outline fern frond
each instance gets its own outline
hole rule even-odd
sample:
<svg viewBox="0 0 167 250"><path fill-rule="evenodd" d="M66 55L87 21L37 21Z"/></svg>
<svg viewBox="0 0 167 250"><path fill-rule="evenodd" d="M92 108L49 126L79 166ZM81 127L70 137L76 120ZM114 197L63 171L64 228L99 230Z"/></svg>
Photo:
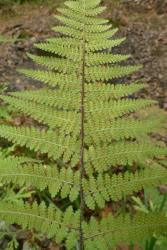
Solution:
<svg viewBox="0 0 167 250"><path fill-rule="evenodd" d="M90 44L91 45L86 47L86 51L90 53L90 52L97 53L100 51L100 52L109 51L107 52L111 51L112 48L116 47L125 41L126 39L125 37L121 38L113 39L109 39L114 36L118 30L119 29L115 29L117 28L101 33L95 34L87 34L86 39L88 44ZM99 43L95 45L97 39ZM107 46L110 44L108 43L111 43L111 47Z"/></svg>
<svg viewBox="0 0 167 250"><path fill-rule="evenodd" d="M12 162L13 166L11 168L11 159L6 160L0 160L0 182L4 184L9 183L13 183L20 186L25 186L27 187L32 186L39 190L43 190L47 188L52 196L56 196L59 192L62 199L68 197L72 203L78 197L79 193L79 173L78 171L74 173L70 168L67 169L63 168L60 170L55 166L51 166L39 164L35 164L29 163L25 165L20 164L19 161L15 160L13 165L13 160Z"/></svg>
<svg viewBox="0 0 167 250"><path fill-rule="evenodd" d="M159 213L151 212L148 214L140 213L136 214L132 220L128 215L124 216L120 216L114 219L110 214L107 218L103 218L99 224L93 217L88 224L84 223L85 241L85 250L100 249L107 250L112 247L115 247L119 245L124 244L136 243L140 245L146 241L144 240L151 238L154 234L159 235L167 230L167 219L164 213Z"/></svg>
<svg viewBox="0 0 167 250"><path fill-rule="evenodd" d="M72 27L74 29L81 30L81 32L83 28L83 24L79 22L68 18L64 16L57 16L59 15L55 16L56 18L57 19L67 26ZM106 24L108 25L103 25L93 24L95 25L88 26L87 30L86 31L86 32L90 32L94 33L103 32L110 29L112 25Z"/></svg>
<svg viewBox="0 0 167 250"><path fill-rule="evenodd" d="M85 10L88 10L93 8L93 9L99 5L100 4L100 0L92 0L90 1L85 1ZM77 4L75 3L77 2L71 1L67 1L66 0L65 5L72 9L74 8L75 12L77 8L78 9L82 10L81 5L82 1L80 0L79 0Z"/></svg>
<svg viewBox="0 0 167 250"><path fill-rule="evenodd" d="M140 162L145 161L152 158L167 155L167 152L165 147L161 147L155 146L151 144L146 144L131 142L116 142L109 146L94 147L92 146L86 151L85 158L85 167L88 174L92 173L92 165L96 171L100 173L101 173L108 170L111 166L121 165L125 166L126 164L131 165L135 162Z"/></svg>
<svg viewBox="0 0 167 250"><path fill-rule="evenodd" d="M96 105L96 108L94 108L94 104L93 102L91 103L85 104L86 108L86 116L88 121L88 125L90 123L92 123L92 121L102 121L100 120L107 121L112 120L112 119L123 116L123 115L138 111L139 110L148 106L150 106L157 103L156 102L156 101L151 100L137 99L138 100L132 99L124 99L122 100L115 101L111 101L104 103L99 101Z"/></svg>
<svg viewBox="0 0 167 250"><path fill-rule="evenodd" d="M105 24L109 22L107 19L102 18L98 17L100 18L92 17L85 17L84 15L80 15L80 13L74 12L73 13L70 9L66 8L58 8L57 10L65 16L73 20L80 21L78 22L85 23L87 25L93 25L91 24L96 25Z"/></svg>
<svg viewBox="0 0 167 250"><path fill-rule="evenodd" d="M34 102L34 103L28 100L24 99L20 99L10 96L3 96L2 99L9 104L12 108L25 114L33 118L39 122L49 126L49 128L54 128L58 127L62 129L61 130L67 132L65 133L69 133L75 131L77 135L78 132L79 134L79 115L74 112L70 112L62 110L58 110L54 109L53 108L46 105L38 104Z"/></svg>
<svg viewBox="0 0 167 250"><path fill-rule="evenodd" d="M92 9L91 8L95 9L93 8L98 7L101 1L99 0L92 0L90 1L85 1L85 3L86 7L84 8L88 9ZM80 0L80 4L81 3L83 2Z"/></svg>
<svg viewBox="0 0 167 250"><path fill-rule="evenodd" d="M25 75L34 79L42 82L52 87L58 86L61 88L65 87L65 86L69 88L70 87L75 88L79 87L78 80L75 74L68 74L54 73L50 71L31 70L25 69L20 69L17 71Z"/></svg>
<svg viewBox="0 0 167 250"><path fill-rule="evenodd" d="M67 60L62 58L60 59L54 57L38 56L33 55L28 53L28 57L32 59L35 62L43 66L45 66L49 69L52 70L56 70L61 73L72 73L74 72L76 67L76 63L75 63L71 61L67 61Z"/></svg>
<svg viewBox="0 0 167 250"><path fill-rule="evenodd" d="M0 36L0 44L3 43L1 44L6 43L4 44L9 43L13 43L17 41L18 40L20 39L15 38L17 37L12 38L1 35Z"/></svg>
<svg viewBox="0 0 167 250"><path fill-rule="evenodd" d="M105 50L109 48L113 48L121 44L125 39L125 38L116 39L110 40L103 40L104 35L107 35L105 34L99 35L98 33L98 35L94 35L94 36L87 35L87 40L91 40L87 45L86 43L85 48L87 52L93 52L101 50ZM92 54L88 54L87 57L89 63L89 59L90 61L92 57ZM111 34L111 31L108 35L110 36L113 35L113 31ZM95 39L95 36L97 40L92 40L93 36ZM96 42L98 39L98 43Z"/></svg>
<svg viewBox="0 0 167 250"><path fill-rule="evenodd" d="M48 106L62 108L68 110L72 109L75 110L79 110L80 96L80 92L79 92L75 89L71 90L71 92L63 90L53 90L42 88L42 89L34 91L14 92L10 93L11 96L14 96L19 98L28 100L47 105ZM94 85L90 84L86 84L85 87L85 93L86 91L87 95L85 98L86 100L89 104L94 103L96 104L99 99L102 101L108 101L109 99L113 99L113 100L128 96L144 88L146 86L145 85L141 83L136 82L132 84L129 84L119 85L98 83ZM5 100L5 97L0 97Z"/></svg>
<svg viewBox="0 0 167 250"><path fill-rule="evenodd" d="M132 56L130 55L115 54L99 53L93 53L95 54L88 55L86 59L86 62L88 66L93 66L103 64L113 63L117 63L128 59Z"/></svg>
<svg viewBox="0 0 167 250"><path fill-rule="evenodd" d="M86 13L85 11L85 16L96 16L101 13L106 9L106 7L102 7L90 8L90 7L89 3L87 8L86 6L87 6L85 2L85 7ZM71 1L66 1L65 4L68 8L75 12L83 13L83 7L79 2Z"/></svg>
<svg viewBox="0 0 167 250"><path fill-rule="evenodd" d="M61 42L61 39L60 42L61 44L57 44L55 46L55 43L40 43L35 45L35 47L45 51L53 53L59 56L65 57L75 62L79 62L81 58L81 54L79 49L76 47L71 47L69 43L68 42L68 47L67 45L66 47L67 41L65 45L62 40L62 44ZM71 32L70 30L69 32ZM67 30L67 27L66 28Z"/></svg>
<svg viewBox="0 0 167 250"><path fill-rule="evenodd" d="M38 49L43 50L47 55L38 56L27 54L33 61L42 66L42 70L20 70L21 73L33 79L44 83L47 87L34 91L16 92L1 96L1 99L16 111L23 113L38 122L39 128L35 127L36 123L31 127L0 125L0 137L12 142L15 146L26 147L32 151L27 153L37 153L39 159L44 159L45 165L41 160L14 158L6 158L0 156L0 183L11 183L19 186L34 187L39 193L48 190L51 196L58 196L56 200L57 211L52 207L46 207L43 203L38 206L35 202L32 207L26 204L20 204L0 203L0 218L12 223L16 223L25 228L34 229L48 235L50 237L56 237L56 241L65 249L105 250L117 248L119 244L135 243L144 241L153 235L163 233L167 228L167 220L163 213L137 214L132 221L129 216L113 218L101 218L99 214L108 202L121 200L147 187L156 187L160 184L165 184L167 176L167 170L157 165L150 167L156 160L164 160L161 165L165 166L167 152L166 148L157 143L155 138L151 140L151 132L160 132L165 116L157 110L156 101L140 99L131 95L145 87L140 81L136 81L131 84L112 82L121 77L127 77L142 67L123 64L131 55L114 54L111 50L121 44L126 38L114 37L118 29L112 28L108 20L96 17L106 8L99 6L100 0L77 0L65 2L65 7L58 10L63 14L56 18L62 23L52 29L60 34L56 37L52 37L41 43L34 45ZM60 200L66 198L67 204L71 204L77 212L73 212L71 208L63 211L63 204ZM90 222L84 217L89 214ZM95 213L88 209L94 210L98 207ZM98 219L92 218L94 214ZM77 210L80 205L80 211ZM60 206L62 211L58 210ZM24 154L27 152L23 149Z"/></svg>
<svg viewBox="0 0 167 250"><path fill-rule="evenodd" d="M29 101L33 101L33 102L45 105L45 107L49 106L50 107L58 107L60 112L61 110L59 109L69 110L74 110L78 111L79 109L80 96L78 95L81 93L77 93L77 90L72 91L75 93L71 93L59 90L53 90L42 88L42 89L34 91L14 92L10 93L10 95L18 98L21 99ZM72 118L73 119L75 119L75 115L77 116L77 114L75 114ZM6 97L3 97L1 98L5 100ZM67 113L70 114L70 112Z"/></svg>
<svg viewBox="0 0 167 250"><path fill-rule="evenodd" d="M137 81L131 84L123 84L119 85L109 84L100 83L92 84L85 84L85 91L87 94L85 98L87 100L91 99L93 101L94 98L100 100L118 99L123 97L128 96L144 88L145 86L145 85Z"/></svg>
<svg viewBox="0 0 167 250"><path fill-rule="evenodd" d="M18 185L27 187L32 186L40 190L48 189L52 196L57 195L60 191L60 195L62 199L69 197L70 201L72 202L78 198L79 192L79 171L74 172L70 169L61 168L63 169L59 170L55 165L54 167L46 165L37 164L33 164L31 162L27 162L25 166L21 164L20 159L12 159L13 166L11 168L11 160L9 156L9 159L0 159L0 179L1 183L13 183ZM155 187L161 184L165 184L167 176L167 170L163 168L158 165L153 166L155 167L150 167L135 173L131 173L127 172L125 174L121 174L110 176L107 174L102 175L100 174L96 177L91 177L83 180L83 187L85 195L85 201L87 206L91 209L95 209L96 204L101 208L105 207L105 202L112 200L116 201L122 199L124 196L134 194L132 193L147 187Z"/></svg>
<svg viewBox="0 0 167 250"><path fill-rule="evenodd" d="M79 30L74 29L70 27L62 26L57 26L51 29L54 31L70 37L71 38L75 38L77 40L82 40L82 36ZM70 53L69 54L70 56Z"/></svg>
<svg viewBox="0 0 167 250"><path fill-rule="evenodd" d="M12 161L12 166L15 167L17 167L19 165L21 166L25 164L36 164L40 162L36 159L31 158L27 157L21 157L11 156L5 157L1 152L0 157L0 167L3 169L10 169L11 167L11 163Z"/></svg>
<svg viewBox="0 0 167 250"><path fill-rule="evenodd" d="M100 173L97 177L90 177L87 181L86 178L83 182L83 186L85 194L85 200L86 204L90 209L94 210L96 207L96 205L101 208L104 208L106 202L113 201L117 201L123 199L126 195L131 195L135 192L142 190L142 188L156 187L161 184L166 184L167 175L167 171L165 168L161 167L158 164L153 167L150 167L139 171L133 174L127 171L123 174L115 174L111 176L108 174L101 175Z"/></svg>
<svg viewBox="0 0 167 250"><path fill-rule="evenodd" d="M33 127L29 128L30 127L14 127L5 125L1 125L0 128L0 136L7 139L9 141L21 146L25 146L31 150L33 150L36 152L40 152L43 154L48 154L48 157L50 157L56 160L62 156L64 152L66 152L63 158L65 162L68 162L71 158L73 154L78 152L78 145L75 143L74 145L73 139L69 136L64 137L64 136L57 135L52 131L47 130L43 129L44 130L37 129Z"/></svg>
<svg viewBox="0 0 167 250"><path fill-rule="evenodd" d="M107 81L113 79L122 77L133 73L141 68L140 66L117 66L107 67L103 66L97 67L99 66L95 66L87 69L85 75L86 73L86 80L89 82L103 81Z"/></svg>
<svg viewBox="0 0 167 250"><path fill-rule="evenodd" d="M57 242L60 243L71 236L73 236L72 239L74 239L74 233L75 235L75 241L73 241L74 247L77 241L79 218L79 213L76 211L75 214L70 206L64 213L59 210L57 210L52 206L46 207L44 203L38 204L34 202L32 206L28 204L20 203L15 204L11 203L3 202L1 200L0 207L0 217L10 224L16 223L21 226L25 229L33 229L46 235L50 238L55 237Z"/></svg>
<svg viewBox="0 0 167 250"><path fill-rule="evenodd" d="M88 131L86 136L85 137L85 141L89 144L100 144L100 142L111 142L112 140L116 140L134 138L140 138L146 134L158 131L158 129L160 129L162 125L162 121L164 121L164 117L157 119L156 120L153 116L142 121L138 120L126 119L118 119L108 124L106 124L106 122L102 123L102 121L98 124L97 122L93 124L93 122L87 126L87 123L85 126L87 130Z"/></svg>
<svg viewBox="0 0 167 250"><path fill-rule="evenodd" d="M45 45L45 49L48 44L48 46L51 45L56 45L57 48L57 45L61 47L62 46L64 48L75 48L79 49L80 47L80 41L77 40L72 38L68 38L68 41L66 37L52 37L47 39L47 43L45 42L46 43L41 43L35 44L35 47L41 46ZM54 51L53 52L54 54Z"/></svg>

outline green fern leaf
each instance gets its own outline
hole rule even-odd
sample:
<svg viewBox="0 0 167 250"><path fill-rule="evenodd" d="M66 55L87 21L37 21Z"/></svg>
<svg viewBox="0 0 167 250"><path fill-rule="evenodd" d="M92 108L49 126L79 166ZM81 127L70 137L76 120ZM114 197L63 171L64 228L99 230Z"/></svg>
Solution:
<svg viewBox="0 0 167 250"><path fill-rule="evenodd" d="M80 21L78 22L85 23L87 25L93 25L91 24L95 25L104 24L108 23L108 20L107 19L92 17L85 17L84 15L80 15L80 14L76 12L72 12L70 9L66 8L58 8L57 10L61 13L68 17L69 18L73 20Z"/></svg>
<svg viewBox="0 0 167 250"><path fill-rule="evenodd" d="M48 107L52 107L52 108L56 107L60 112L60 114L62 110L61 109L68 111L72 110L73 111L77 111L79 110L79 106L80 98L79 93L75 89L71 95L68 91L56 90L56 91L48 89L42 88L42 89L35 91L14 92L13 92L9 95L19 98L17 99L19 102L19 99L27 101L33 101L34 106L35 104L35 103L44 105L44 106ZM75 117L79 117L78 116L76 112L68 112L68 115L72 115L72 119L75 119ZM6 96L4 97L3 95L2 99L5 101ZM53 112L57 111L55 110L57 109L53 109Z"/></svg>
<svg viewBox="0 0 167 250"><path fill-rule="evenodd" d="M33 55L28 53L28 56L35 62L41 65L43 65L47 67L48 69L52 70L56 70L61 73L73 73L75 69L76 65L76 63L72 63L71 61L67 62L67 60L63 59L58 59L54 57L38 56Z"/></svg>
<svg viewBox="0 0 167 250"><path fill-rule="evenodd" d="M17 204L2 202L0 204L0 215L2 219L4 218L10 224L16 223L20 225L24 228L28 228L29 229L33 228L39 232L45 234L49 237L55 237L57 242L61 243L65 239L75 232L75 241L73 246L75 246L77 237L77 232L79 221L79 213L74 213L70 206L63 214L60 210L56 210L53 206L47 208L44 203L39 205L34 202L32 206L23 203Z"/></svg>
<svg viewBox="0 0 167 250"><path fill-rule="evenodd" d="M86 59L88 66L89 66L93 65L91 66L102 64L113 63L117 63L128 59L132 56L128 55L114 54L100 53L96 53L89 56L88 54L87 59L87 61Z"/></svg>
<svg viewBox="0 0 167 250"><path fill-rule="evenodd" d="M66 84L70 84L70 86L73 85L75 87L77 87L78 81L77 83L77 79L75 75L76 74L70 74L72 75L67 74L55 73L49 71L31 70L27 70L21 69L17 71L19 72L34 79L42 82L52 87L58 86L62 87Z"/></svg>
<svg viewBox="0 0 167 250"><path fill-rule="evenodd" d="M37 44L34 46L42 50L50 52L63 57L66 57L71 60L75 62L76 62L80 61L81 57L81 54L79 48L75 47L71 47L70 41L69 43L65 42L63 42L63 40L61 44L58 43L57 42L55 47L55 43L45 43ZM57 26L57 32L59 31ZM66 26L66 28L65 31L67 28ZM71 32L70 30L69 33ZM59 41L61 42L61 40Z"/></svg>
<svg viewBox="0 0 167 250"><path fill-rule="evenodd" d="M15 127L4 125L3 124L0 128L0 136L1 136L12 142L21 146L25 146L31 150L38 152L38 151L44 154L48 153L48 157L50 157L56 160L63 156L63 159L67 162L70 160L73 155L74 154L78 154L78 146L73 144L73 140L69 136L64 138L59 136L60 137L56 136L54 132L45 130L41 130L31 127L33 128L25 127ZM63 155L64 151L67 153Z"/></svg>
<svg viewBox="0 0 167 250"><path fill-rule="evenodd" d="M91 174L92 172L92 165L96 170L97 172L101 173L108 170L110 166L125 165L133 165L134 162L140 162L148 160L148 159L160 156L167 155L167 152L166 147L160 147L149 144L136 143L132 142L131 143L127 142L116 142L118 143L114 143L110 146L96 147L90 147L87 151L85 155L85 166L87 173Z"/></svg>
<svg viewBox="0 0 167 250"><path fill-rule="evenodd" d="M99 66L94 66L86 71L86 79L88 82L95 81L107 81L113 79L122 77L134 72L140 69L140 66L127 66L129 67L124 66L102 67L103 66L97 67Z"/></svg>
<svg viewBox="0 0 167 250"><path fill-rule="evenodd" d="M57 110L45 105L34 103L31 102L23 99L19 99L14 97L9 96L5 96L1 98L10 105L12 106L12 108L22 112L42 123L47 125L51 128L61 127L61 130L66 132L69 133L75 130L76 134L79 133L79 126L77 130L77 124L79 121L78 113L77 115L75 112L70 112L62 110Z"/></svg>
<svg viewBox="0 0 167 250"><path fill-rule="evenodd" d="M105 122L122 116L126 114L127 115L136 111L141 110L141 109L152 105L156 103L155 101L150 100L136 99L138 100L128 99L124 99L122 100L106 102L100 102L100 101L96 104L96 108L94 108L94 102L85 104L86 108L87 107L85 114L86 112L86 117L88 121L89 124L89 122L91 123L98 120L99 121L103 121Z"/></svg>
<svg viewBox="0 0 167 250"><path fill-rule="evenodd" d="M125 217L121 216L115 219L111 215L106 218L102 219L99 224L94 218L88 224L84 223L85 241L85 250L100 249L107 250L112 247L115 247L121 244L130 244L131 242L141 244L147 239L151 238L152 234L160 235L162 231L166 232L167 228L167 219L163 213L156 213L158 214L153 213L145 214L137 214L132 221L128 216Z"/></svg>
<svg viewBox="0 0 167 250"><path fill-rule="evenodd" d="M90 100L93 102L94 98L95 100L99 99L103 101L104 100L114 99L118 99L122 97L125 97L134 93L144 88L145 85L141 83L135 82L132 84L116 85L112 84L96 83L95 85L93 84L86 84L85 87L85 92L89 94L85 97L87 99L85 100Z"/></svg>
<svg viewBox="0 0 167 250"><path fill-rule="evenodd" d="M82 30L82 23L78 22L79 21L72 20L66 17L62 16L55 16L56 18L57 19L63 23L64 24L75 29L83 31ZM88 32L92 32L94 33L99 32L103 32L110 29L112 25L102 25L104 26L95 24L90 26L89 26L87 30L85 31Z"/></svg>
<svg viewBox="0 0 167 250"><path fill-rule="evenodd" d="M152 116L142 121L138 120L127 119L121 118L123 119L118 119L114 121L108 123L108 127L106 122L102 122L99 124L96 123L86 126L87 130L89 131L85 137L85 141L90 145L94 143L97 145L101 142L111 142L112 140L116 140L134 138L139 139L143 136L147 136L145 135L152 132L155 132L161 129L162 122L164 119L164 117L157 119L156 119Z"/></svg>
<svg viewBox="0 0 167 250"><path fill-rule="evenodd" d="M88 3L88 7L85 3L85 7L86 11L85 16L95 16L99 14L105 10L107 8L103 7L98 7L91 9L90 5ZM83 13L83 10L81 4L79 2L71 1L67 1L66 0L65 5L75 12Z"/></svg>
<svg viewBox="0 0 167 250"><path fill-rule="evenodd" d="M107 174L107 173L103 175L99 174L96 178L90 177L89 180L84 180L83 185L85 193L85 200L86 204L90 209L95 210L96 205L101 208L105 207L105 202L109 202L111 200L116 201L120 200L126 196L131 195L135 192L139 192L142 188L155 187L161 184L165 184L167 176L167 169L163 168L158 165L153 166L155 167L150 167L139 171L133 174L134 173L125 172L125 174L120 174L111 176Z"/></svg>
<svg viewBox="0 0 167 250"><path fill-rule="evenodd" d="M13 165L11 169L11 158L7 159L0 159L0 182L4 184L8 183L12 183L21 186L25 186L27 187L32 186L39 190L43 190L47 188L53 197L57 195L60 192L61 197L63 198L69 197L72 202L78 198L79 192L79 173L78 171L74 173L70 168L68 169L62 168L60 171L57 167L53 167L46 165L38 164L34 164L26 162L25 166L20 163L19 159L12 159L12 163Z"/></svg>
<svg viewBox="0 0 167 250"><path fill-rule="evenodd" d="M78 0L65 2L65 7L59 10L62 15L56 18L62 23L52 29L61 35L46 39L46 42L35 44L36 48L47 52L47 56L27 55L42 68L38 70L20 69L19 72L35 80L43 83L45 87L40 89L20 92L13 92L6 95L1 95L1 99L15 111L30 117L37 122L30 127L18 126L0 125L0 136L15 145L26 148L32 151L34 156L38 156L37 160L25 156L27 151L23 150L25 157L7 157L0 155L0 180L2 184L12 184L18 187L31 186L40 193L47 190L56 202L57 210L52 207L46 207L43 203L30 205L21 203L16 205L1 201L0 206L0 218L5 220L9 223L17 223L24 228L33 229L54 238L65 249L89 249L108 250L124 244L143 242L154 234L158 235L166 231L166 219L163 213L138 214L131 220L129 215L103 218L100 215L108 203L118 201L134 194L144 188L165 184L167 175L165 167L167 152L166 147L159 143L156 138L152 139L152 133L161 131L166 117L158 108L156 101L136 98L133 94L145 87L141 80L123 84L115 81L122 77L126 77L139 70L141 66L128 65L125 61L129 59L131 55L114 54L113 49L122 43L126 39L114 36L118 30L112 27L108 20L97 16L103 12L105 8L99 5L100 0ZM70 207L66 210L63 203L63 198ZM164 167L157 165L150 167L156 161ZM12 151L14 156L16 151ZM74 214L72 206L76 212ZM90 219L85 216L89 215Z"/></svg>
<svg viewBox="0 0 167 250"><path fill-rule="evenodd" d="M87 35L87 38L86 38L88 41L91 40L86 46L85 44L85 48L87 52L93 52L101 50L110 49L108 48L113 48L121 44L125 39L125 38L110 40L106 40L108 41L103 40L103 37L107 35L106 34L104 35L105 34L99 35L100 34L96 35ZM92 57L91 53L89 56L89 54L87 55L88 61L89 63L89 59L90 61ZM112 33L106 32L108 37L113 35L113 31ZM98 43L96 42L98 39ZM92 39L94 38L95 40Z"/></svg>

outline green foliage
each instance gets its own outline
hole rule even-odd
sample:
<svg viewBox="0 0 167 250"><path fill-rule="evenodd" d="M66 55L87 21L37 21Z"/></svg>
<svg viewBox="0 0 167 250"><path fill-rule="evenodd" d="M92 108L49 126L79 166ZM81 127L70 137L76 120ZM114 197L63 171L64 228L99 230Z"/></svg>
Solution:
<svg viewBox="0 0 167 250"><path fill-rule="evenodd" d="M12 43L16 41L16 38L11 38L4 36L0 35L0 44L3 43L11 43L12 41Z"/></svg>
<svg viewBox="0 0 167 250"><path fill-rule="evenodd" d="M0 0L0 7L2 5L3 6L7 6L13 4L22 4L26 2L28 2L28 0ZM29 0L33 3L34 2L44 1L46 0Z"/></svg>
<svg viewBox="0 0 167 250"><path fill-rule="evenodd" d="M146 188L145 189L145 197L143 202L139 197L132 197L135 203L135 208L139 211L141 211L147 214L151 211L152 212L162 212L164 209L166 212L167 202L167 195L166 191L165 193L160 192L158 189L148 187ZM161 235L160 236L156 235L154 235L151 239L147 240L145 246L144 250L165 250L166 242L167 242L167 238Z"/></svg>
<svg viewBox="0 0 167 250"><path fill-rule="evenodd" d="M31 162L24 167L23 167L21 161L19 164L19 158L13 159L12 158L13 166L11 169L11 158L1 159L0 174L0 181L2 184L9 183L16 183L20 186L28 187L32 185L39 190L43 190L47 188L53 197L60 193L62 199L69 197L70 201L72 202L78 199L79 193L79 171L74 172L70 169L65 169L63 168L60 170L56 167L39 164ZM100 173L96 178L91 177L83 182L83 187L85 195L85 201L87 206L91 209L95 209L95 204L102 209L105 205L105 201L109 201L111 199L114 201L118 201L127 195L130 195L142 189L143 187L146 188L154 186L157 186L166 182L167 174L166 170L159 166L155 166L150 168L134 173L125 172L125 174L112 175L111 177L107 174L101 175Z"/></svg>
<svg viewBox="0 0 167 250"><path fill-rule="evenodd" d="M62 242L66 237L69 242L73 241L74 237L76 237L79 218L79 214L77 211L75 214L70 206L63 214L60 210L56 210L53 206L46 207L44 203L39 204L35 203L31 206L26 204L21 203L17 204L18 205L8 202L4 202L6 203L1 202L0 207L0 214L2 219L4 218L10 224L16 222L24 228L33 228L41 233L46 234L50 237L56 236L57 242Z"/></svg>
<svg viewBox="0 0 167 250"><path fill-rule="evenodd" d="M4 197L0 204L0 217L9 223L17 223L24 228L33 229L53 238L66 249L78 248L83 250L82 243L83 238L85 249L107 250L120 244L137 244L142 245L154 235L158 236L164 233L167 227L167 220L163 212L148 211L148 213L135 213L132 219L128 214L113 217L109 214L106 218L102 218L102 209L115 202L123 200L130 196L137 196L137 192L166 183L167 171L164 162L167 152L166 147L152 139L152 134L161 132L165 118L164 114L157 108L157 103L153 100L146 100L133 97L134 93L144 88L142 80L118 84L116 80L130 75L140 69L141 65L131 66L124 63L131 55L111 54L109 50L121 44L126 38L113 38L118 29L113 29L106 19L96 17L106 8L99 6L99 0L79 0L65 2L65 7L58 10L63 14L57 17L61 24L52 29L62 35L47 39L47 41L34 45L39 49L49 52L51 56L38 56L27 54L31 59L42 67L38 70L30 69L19 69L19 72L35 80L41 81L45 86L39 90L7 93L9 95L1 95L1 99L14 110L32 118L35 122L30 126L0 125L0 136L22 151L22 156L29 156L25 148L30 149L33 159L21 157L0 157L0 180L3 185L16 185L20 188L27 187L33 187L34 192L40 193L48 191L54 205L49 206L35 197L36 202L29 204L28 199L30 194L22 192L18 194L17 202ZM88 218L81 216L89 214ZM62 205L64 198L66 205ZM21 196L24 202L19 201ZM155 164L158 159L159 164Z"/></svg>
<svg viewBox="0 0 167 250"><path fill-rule="evenodd" d="M127 244L131 242L141 244L141 241L148 239L152 234L152 232L156 233L157 235L161 234L162 230L165 231L167 227L167 221L164 215L160 213L149 213L147 216L143 213L138 213L135 217L132 222L129 216L120 216L115 219L110 215L106 218L102 219L99 224L93 217L90 221L89 225L84 224L84 231L86 232L85 239L86 247L84 248L89 250L94 249L102 249L107 250L118 245L122 243L127 243Z"/></svg>
<svg viewBox="0 0 167 250"><path fill-rule="evenodd" d="M17 240L17 233L16 231L12 231L9 227L9 225L8 227L4 221L2 223L1 221L0 230L1 239L6 239L4 238L8 235L10 238L5 249L10 250L14 250L18 248L19 244ZM1 242L0 245L1 249L4 249L3 242Z"/></svg>

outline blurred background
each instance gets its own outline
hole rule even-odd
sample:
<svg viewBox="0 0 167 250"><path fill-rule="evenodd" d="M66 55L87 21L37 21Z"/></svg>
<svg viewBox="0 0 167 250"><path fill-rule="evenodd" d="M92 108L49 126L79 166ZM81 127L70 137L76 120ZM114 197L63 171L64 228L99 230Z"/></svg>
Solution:
<svg viewBox="0 0 167 250"><path fill-rule="evenodd" d="M167 0L104 0L101 2L107 6L107 10L104 14L104 16L110 19L114 26L119 28L118 36L126 36L127 40L119 49L120 52L125 52L133 54L133 59L132 63L139 63L143 64L143 69L137 76L145 77L145 81L148 85L147 89L142 92L142 95L158 100L161 107L167 110ZM33 43L41 41L50 36L53 35L51 28L57 22L53 15L57 12L55 9L63 4L63 0L0 0L0 34L19 38L21 40L12 44L4 45L0 46L0 82L10 82L10 89L16 89L35 88L34 83L31 79L26 79L15 72L16 67L34 67L32 62L26 57L26 52L31 52L40 53L33 48Z"/></svg>

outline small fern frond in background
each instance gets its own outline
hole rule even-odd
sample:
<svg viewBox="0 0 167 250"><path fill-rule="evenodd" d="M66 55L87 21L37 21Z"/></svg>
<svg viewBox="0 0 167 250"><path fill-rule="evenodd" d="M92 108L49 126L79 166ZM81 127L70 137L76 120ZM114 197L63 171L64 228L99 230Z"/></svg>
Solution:
<svg viewBox="0 0 167 250"><path fill-rule="evenodd" d="M18 39L16 38L11 38L4 36L0 35L0 44L3 43L12 43L16 41Z"/></svg>

